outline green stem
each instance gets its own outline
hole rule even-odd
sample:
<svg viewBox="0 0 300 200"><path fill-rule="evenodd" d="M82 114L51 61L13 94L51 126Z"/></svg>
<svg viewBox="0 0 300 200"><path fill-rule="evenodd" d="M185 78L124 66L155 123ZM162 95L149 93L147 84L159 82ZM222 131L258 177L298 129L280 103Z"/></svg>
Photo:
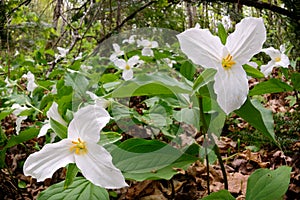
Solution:
<svg viewBox="0 0 300 200"><path fill-rule="evenodd" d="M210 194L210 181L209 172L210 174L209 167L209 160L207 148L208 146L208 141L206 145L205 143L207 140L206 136L207 130L207 126L203 110L203 101L202 96L199 96L198 99L199 99L199 103L200 119L200 124L203 124L200 127L200 131L204 136L204 142L205 154L206 160L207 182L207 186L208 194Z"/></svg>
<svg viewBox="0 0 300 200"><path fill-rule="evenodd" d="M228 182L225 168L220 152L219 148L215 142L214 138L208 130L208 126L206 122L203 110L203 101L202 96L199 95L198 98L199 99L200 119L202 124L201 126L201 130L204 135L204 137L207 132L209 140L211 140L212 144L214 144L213 150L216 155L220 165L224 181L224 186L227 191L228 189ZM207 145L205 145L206 159L207 160L208 160L207 149ZM207 168L209 168L208 164L209 162L207 161ZM209 188L208 186L208 194L210 193ZM209 184L209 179L207 181ZM208 172L209 174L209 169Z"/></svg>

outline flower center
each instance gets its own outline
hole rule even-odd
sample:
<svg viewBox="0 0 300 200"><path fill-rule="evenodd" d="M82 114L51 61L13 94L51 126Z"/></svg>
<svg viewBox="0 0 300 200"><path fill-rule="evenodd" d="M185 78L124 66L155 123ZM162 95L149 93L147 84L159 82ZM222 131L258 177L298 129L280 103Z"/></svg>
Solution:
<svg viewBox="0 0 300 200"><path fill-rule="evenodd" d="M131 68L127 63L125 67L126 70L130 70Z"/></svg>
<svg viewBox="0 0 300 200"><path fill-rule="evenodd" d="M74 141L73 139L72 144L73 144L71 148L70 146L70 151L73 152L74 152L78 155L81 155L87 153L86 142L82 141L79 137L77 141L76 140Z"/></svg>
<svg viewBox="0 0 300 200"><path fill-rule="evenodd" d="M281 58L280 57L276 57L275 60L275 62L280 62L281 60Z"/></svg>
<svg viewBox="0 0 300 200"><path fill-rule="evenodd" d="M224 58L222 60L222 67L225 69L230 69L236 62L232 60L233 57L229 54Z"/></svg>

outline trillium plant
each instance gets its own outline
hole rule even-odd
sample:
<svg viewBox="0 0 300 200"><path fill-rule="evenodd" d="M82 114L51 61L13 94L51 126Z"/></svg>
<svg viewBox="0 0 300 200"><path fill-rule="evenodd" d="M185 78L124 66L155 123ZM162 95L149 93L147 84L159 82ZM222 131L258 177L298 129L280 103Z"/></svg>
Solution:
<svg viewBox="0 0 300 200"><path fill-rule="evenodd" d="M278 51L275 47L266 46L267 32L262 18L247 17L243 19L233 28L231 22L225 19L227 29L234 29L229 34L220 23L216 32L196 26L180 33L175 31L155 28L142 31L135 29L110 38L98 47L97 52L87 56L87 52L83 51L74 55L73 48L58 47L53 55L53 60L45 78L41 78L45 72L31 67L25 68L19 74L21 81L6 77L1 91L4 98L3 105L10 105L9 109L1 111L0 117L13 116L15 121L14 136L4 142L0 152L0 167L5 166L5 154L8 149L21 143L26 149L35 148L31 151L27 151L27 157L22 164L24 175L32 178L38 182L53 178L55 173L62 173L65 182L55 183L39 194L38 200L43 200L52 197L58 199L79 198L108 200L112 196L117 196L116 189L127 190L130 185L143 180L170 180L176 175L182 173L198 160L206 166L207 184L201 186L210 195L210 164L220 164L224 189L209 199L235 199L228 191L227 172L218 145L225 122L235 116L243 119L272 143L279 146L274 133L272 112L262 105L260 95L285 91L299 91L299 74L292 75L292 86L280 79L271 78L275 66L288 79L291 63L283 44ZM246 195L246 199L264 199L253 189L258 182L263 195L280 187L279 191L265 200L279 199L287 190L289 179L290 167L284 167L278 171L262 170L249 177ZM270 174L281 174L279 181L268 179ZM31 65L41 65L45 63L38 60ZM33 125L28 128L24 126L28 120ZM254 80L258 83L254 86L247 83Z"/></svg>
<svg viewBox="0 0 300 200"><path fill-rule="evenodd" d="M90 105L80 109L74 114L74 118L70 123L68 127L68 133L67 138L63 139L59 142L45 145L42 150L30 155L24 164L24 174L35 178L39 181L43 181L47 178L51 178L54 172L60 168L65 166L70 163L75 163L80 170L84 177L96 185L106 188L119 188L127 186L127 185L121 172L113 165L111 156L104 148L97 144L100 138L100 130L110 121L110 116L107 111L101 107Z"/></svg>

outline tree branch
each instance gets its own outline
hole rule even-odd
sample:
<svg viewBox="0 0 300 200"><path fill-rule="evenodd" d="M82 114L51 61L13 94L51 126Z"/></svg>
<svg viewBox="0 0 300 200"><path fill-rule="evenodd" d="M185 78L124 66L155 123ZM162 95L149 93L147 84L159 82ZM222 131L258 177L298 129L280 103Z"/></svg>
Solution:
<svg viewBox="0 0 300 200"><path fill-rule="evenodd" d="M222 3L226 2L231 3L235 3L248 6L250 7L254 7L260 9L266 9L271 11L288 17L295 20L298 20L298 16L293 13L293 12L275 5L257 0L204 0L207 2L218 2ZM204 2L201 0L199 1L195 0L183 0L190 3L197 3ZM176 0L173 2L177 2Z"/></svg>

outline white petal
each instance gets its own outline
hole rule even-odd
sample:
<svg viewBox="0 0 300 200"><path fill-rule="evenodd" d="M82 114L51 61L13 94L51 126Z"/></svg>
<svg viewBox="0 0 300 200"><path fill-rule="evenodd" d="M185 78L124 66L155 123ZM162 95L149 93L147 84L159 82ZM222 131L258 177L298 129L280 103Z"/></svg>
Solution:
<svg viewBox="0 0 300 200"><path fill-rule="evenodd" d="M289 68L287 67L291 64L290 63L288 56L287 56L284 54L281 55L281 60L282 61L278 62L278 66L279 65L285 68Z"/></svg>
<svg viewBox="0 0 300 200"><path fill-rule="evenodd" d="M285 45L280 45L280 51L281 53L285 53L286 50Z"/></svg>
<svg viewBox="0 0 300 200"><path fill-rule="evenodd" d="M142 50L142 55L145 56L154 56L153 50L149 47L144 47Z"/></svg>
<svg viewBox="0 0 300 200"><path fill-rule="evenodd" d="M221 65L222 55L222 50L224 46L222 45L220 40L218 36L213 36L209 31L205 29L191 28L177 35L180 45L181 49L187 56L190 59L196 64L200 65L207 68L216 68Z"/></svg>
<svg viewBox="0 0 300 200"><path fill-rule="evenodd" d="M270 47L268 48L260 50L270 56L272 60L276 60L274 59L278 57L280 58L281 56L281 54L279 50L272 48L274 47Z"/></svg>
<svg viewBox="0 0 300 200"><path fill-rule="evenodd" d="M53 102L50 108L47 112L47 117L50 119L51 118L56 121L65 126L67 126L67 124L63 118L61 116L58 111L58 104L55 102Z"/></svg>
<svg viewBox="0 0 300 200"><path fill-rule="evenodd" d="M125 68L127 64L125 60L121 59L118 59L114 61L114 63L118 68L123 69Z"/></svg>
<svg viewBox="0 0 300 200"><path fill-rule="evenodd" d="M227 114L241 107L247 98L248 90L248 82L246 73L243 69L242 67L233 67L232 69L226 70L221 69L216 72L215 78L214 89L217 95L217 101L220 106L224 111Z"/></svg>
<svg viewBox="0 0 300 200"><path fill-rule="evenodd" d="M90 181L94 184L102 187L112 189L116 188L120 188L128 186L125 181L123 176L120 170L115 167L112 162L112 158L110 154L102 147L96 144L86 143L88 150L87 154L81 155L75 155L76 164L81 171L84 177Z"/></svg>
<svg viewBox="0 0 300 200"><path fill-rule="evenodd" d="M16 134L19 134L21 128L21 124L23 120L27 119L27 116L19 116L18 118L17 116L16 123Z"/></svg>
<svg viewBox="0 0 300 200"><path fill-rule="evenodd" d="M54 172L60 168L65 166L70 163L74 163L75 162L73 153L71 153L70 148L72 146L72 142L68 139L64 139L59 142L50 144L46 144L39 152L34 153L29 156L25 162L23 167L24 175L28 176L32 176L32 177L37 179L38 182L41 181L45 180L47 178L51 178Z"/></svg>
<svg viewBox="0 0 300 200"><path fill-rule="evenodd" d="M261 70L260 70L265 76L266 77L271 74L271 73L273 69L276 65L276 62L272 60L270 61L269 61L267 65L263 65L261 66Z"/></svg>
<svg viewBox="0 0 300 200"><path fill-rule="evenodd" d="M100 130L104 127L106 126L110 119L110 116L106 110L101 107L94 105L89 105L80 109L74 114L74 118L73 119L70 123L68 129L68 138L73 140L74 139L82 138L85 141L89 141L98 142L100 138Z"/></svg>
<svg viewBox="0 0 300 200"><path fill-rule="evenodd" d="M131 56L133 57L129 58L128 62L127 62L130 67L132 67L140 62L139 57L140 56L134 55L136 56Z"/></svg>
<svg viewBox="0 0 300 200"><path fill-rule="evenodd" d="M48 130L52 127L51 126L48 120L41 128L37 137L41 137L46 135Z"/></svg>
<svg viewBox="0 0 300 200"><path fill-rule="evenodd" d="M131 69L129 70L124 70L122 74L123 79L127 81L127 80L131 80L133 77L133 70Z"/></svg>
<svg viewBox="0 0 300 200"><path fill-rule="evenodd" d="M234 32L228 36L226 44L226 46L230 53L233 57L234 61L241 64L242 65L248 62L253 56L261 51L263 43L265 42L266 38L266 30L262 18L257 18L247 17L249 18L244 18L241 22L236 25L236 28Z"/></svg>
<svg viewBox="0 0 300 200"><path fill-rule="evenodd" d="M154 41L152 41L151 44L151 48L157 48L158 46L158 42Z"/></svg>

